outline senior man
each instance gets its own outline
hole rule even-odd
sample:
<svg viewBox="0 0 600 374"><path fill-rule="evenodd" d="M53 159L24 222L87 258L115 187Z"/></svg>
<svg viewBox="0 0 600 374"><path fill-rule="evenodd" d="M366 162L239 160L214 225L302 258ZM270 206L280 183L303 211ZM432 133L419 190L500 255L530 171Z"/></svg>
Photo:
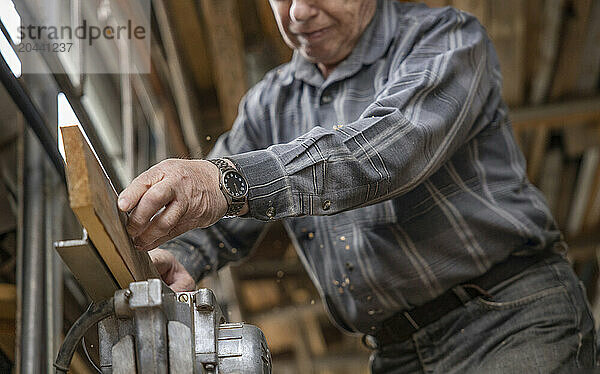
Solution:
<svg viewBox="0 0 600 374"><path fill-rule="evenodd" d="M501 93L501 76L494 48L476 18L451 8L430 9L423 5L383 0L270 0L282 37L295 51L291 62L267 74L244 98L232 130L220 138L207 160L167 160L142 173L119 197L119 208L130 213L128 228L139 250L162 247L150 253L166 282L176 290L192 289L196 280L228 263L246 256L269 221L282 220L334 323L344 331L362 334L365 344L374 349L371 362L372 373L545 373L595 365L594 325L581 284L564 258L566 246L542 195L526 178L524 157L516 144Z"/></svg>

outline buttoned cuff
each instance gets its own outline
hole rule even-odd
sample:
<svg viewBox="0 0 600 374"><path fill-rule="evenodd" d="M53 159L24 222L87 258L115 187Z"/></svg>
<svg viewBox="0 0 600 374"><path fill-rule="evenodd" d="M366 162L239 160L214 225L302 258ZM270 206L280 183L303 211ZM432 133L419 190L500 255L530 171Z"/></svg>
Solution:
<svg viewBox="0 0 600 374"><path fill-rule="evenodd" d="M249 187L248 198L249 216L260 220L267 221L293 216L302 215L297 202L298 198L294 196L289 176L287 175L283 165L278 156L273 151L268 150L260 150L234 155L226 157L233 162L238 170L247 180Z"/></svg>

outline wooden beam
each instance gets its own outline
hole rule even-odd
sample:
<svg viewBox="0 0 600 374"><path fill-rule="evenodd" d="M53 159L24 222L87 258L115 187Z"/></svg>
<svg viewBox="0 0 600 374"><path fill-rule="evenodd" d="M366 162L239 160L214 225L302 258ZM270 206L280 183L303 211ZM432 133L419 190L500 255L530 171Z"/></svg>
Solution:
<svg viewBox="0 0 600 374"><path fill-rule="evenodd" d="M555 128L566 127L588 121L600 121L600 97L592 97L594 98L570 101L559 103L535 106L527 108L523 108L512 110L511 115L513 126L516 128L527 128L546 127Z"/></svg>
<svg viewBox="0 0 600 374"><path fill-rule="evenodd" d="M590 22L588 22L588 29L584 32L587 38L582 47L582 58L579 68L578 66L579 73L577 85L578 91L583 94L592 94L598 90L598 82L600 75L600 49L598 46L598 40L600 40L600 15L600 0L593 0L590 11L588 15Z"/></svg>
<svg viewBox="0 0 600 374"><path fill-rule="evenodd" d="M577 124L570 126L563 131L562 132L565 154L569 157L573 158L581 156L589 148L597 146L600 142L600 121L595 125L589 122L584 124Z"/></svg>
<svg viewBox="0 0 600 374"><path fill-rule="evenodd" d="M158 106L163 113L165 124L167 131L168 155L175 155L176 157L185 158L189 157L189 151L185 142L182 128L177 116L176 105L173 100L169 85L170 75L167 63L157 42L153 38L152 49L152 66L151 73L147 77L150 87L157 97L159 104Z"/></svg>
<svg viewBox="0 0 600 374"><path fill-rule="evenodd" d="M178 0L166 2L179 43L178 43L183 59L193 74L195 85L202 91L209 90L213 85L209 52L206 42L205 32L202 27L197 7L197 2L194 0Z"/></svg>
<svg viewBox="0 0 600 374"><path fill-rule="evenodd" d="M596 252L600 246L600 235L596 232L585 232L575 236L567 236L567 242L569 246L569 251L568 253L570 258L575 261L587 261L597 256Z"/></svg>
<svg viewBox="0 0 600 374"><path fill-rule="evenodd" d="M568 219L573 198L575 187L574 181L576 180L579 167L579 162L572 160L567 160L563 162L562 172L560 176L560 184L556 206L555 216L558 223L559 227L563 228L568 225Z"/></svg>
<svg viewBox="0 0 600 374"><path fill-rule="evenodd" d="M597 146L586 151L582 160L575 184L576 185L567 225L566 232L571 235L575 235L579 233L582 227L586 210L586 207L589 203L595 172L600 164L600 146Z"/></svg>
<svg viewBox="0 0 600 374"><path fill-rule="evenodd" d="M200 116L197 109L197 104L198 100L187 78L179 52L174 33L168 14L167 6L165 4L165 0L153 0L153 6L160 32L166 54L166 58L169 70L169 81L174 98L183 132L185 136L185 141L192 157L199 157L203 154L197 130L200 124Z"/></svg>
<svg viewBox="0 0 600 374"><path fill-rule="evenodd" d="M531 146L529 147L530 151L527 158L527 172L529 180L536 184L540 171L543 164L546 152L547 144L548 146L549 133L548 129L544 127L540 127L534 134Z"/></svg>
<svg viewBox="0 0 600 374"><path fill-rule="evenodd" d="M145 280L149 278L159 278L159 274L153 266L147 253L136 251L133 247L130 239L126 232L124 215L119 212L117 206L117 194L90 146L78 126L66 126L61 128L65 149L67 178L71 208L87 231L98 252L121 288L128 287L130 282ZM97 270L89 268L88 272Z"/></svg>
<svg viewBox="0 0 600 374"><path fill-rule="evenodd" d="M15 357L15 353L14 349L15 345L15 321L17 297L15 284L0 284L0 348L6 355L10 359L14 361Z"/></svg>
<svg viewBox="0 0 600 374"><path fill-rule="evenodd" d="M596 168L594 175L593 180L592 190L590 198L586 208L583 225L583 231L591 231L596 228L597 229L600 222L600 162Z"/></svg>
<svg viewBox="0 0 600 374"><path fill-rule="evenodd" d="M522 105L524 101L525 53L526 36L525 31L525 15L526 13L525 2L521 0L511 0L497 1L493 0L488 2L490 10L490 18L487 26L492 40L496 48L502 72L503 80L502 95L507 104L513 106Z"/></svg>
<svg viewBox="0 0 600 374"><path fill-rule="evenodd" d="M219 99L225 129L230 129L237 115L238 104L248 88L244 56L244 46L239 17L239 10L235 0L200 0L200 5L207 34L209 38L209 47L211 52L213 73Z"/></svg>
<svg viewBox="0 0 600 374"><path fill-rule="evenodd" d="M563 153L561 149L557 147L553 147L548 150L547 155L541 169L539 180L537 185L543 193L547 200L550 210L555 216L558 211L558 201L561 179L563 179L557 176L563 176Z"/></svg>
<svg viewBox="0 0 600 374"><path fill-rule="evenodd" d="M555 63L557 58L560 41L560 33L562 22L563 9L565 0L545 0L543 10L542 25L539 50L540 54L538 60L538 64L531 88L530 101L533 105L538 105L545 101L550 92Z"/></svg>
<svg viewBox="0 0 600 374"><path fill-rule="evenodd" d="M550 98L554 100L578 93L580 92L577 85L584 50L583 47L587 37L586 32L589 22L592 21L589 17L592 0L578 0L567 3L571 11L565 12L564 23L561 33L562 37L559 48L560 52L550 94ZM595 62L600 65L600 60Z"/></svg>
<svg viewBox="0 0 600 374"><path fill-rule="evenodd" d="M541 44L540 40L542 36L543 18L543 12L539 11L543 8L543 0L529 0L524 2L526 5L526 31L525 59L523 62L525 69L525 81L527 97L530 99L531 95L530 96L531 87L538 73L539 62L541 53Z"/></svg>

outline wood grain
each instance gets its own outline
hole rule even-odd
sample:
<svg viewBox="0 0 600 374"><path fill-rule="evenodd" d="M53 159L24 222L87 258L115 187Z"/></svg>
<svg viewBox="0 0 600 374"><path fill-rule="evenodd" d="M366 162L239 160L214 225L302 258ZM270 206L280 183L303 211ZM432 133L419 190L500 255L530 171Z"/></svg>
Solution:
<svg viewBox="0 0 600 374"><path fill-rule="evenodd" d="M67 179L69 191L70 205L79 220L88 232L90 238L106 265L121 287L127 287L131 282L160 277L152 264L147 253L136 251L133 247L130 239L126 232L123 215L117 209L117 195L111 183L78 126L66 126L61 128L65 150L66 160Z"/></svg>
<svg viewBox="0 0 600 374"><path fill-rule="evenodd" d="M0 348L9 359L14 361L15 357L15 321L17 298L16 286L12 284L0 284Z"/></svg>

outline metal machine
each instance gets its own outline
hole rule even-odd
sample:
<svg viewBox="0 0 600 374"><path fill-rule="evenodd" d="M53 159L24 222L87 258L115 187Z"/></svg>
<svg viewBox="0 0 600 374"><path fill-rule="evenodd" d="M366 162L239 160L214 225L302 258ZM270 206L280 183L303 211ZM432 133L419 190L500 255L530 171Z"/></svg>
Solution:
<svg viewBox="0 0 600 374"><path fill-rule="evenodd" d="M208 289L202 289L192 292L175 293L160 280L151 279L147 281L131 283L128 289L116 291L113 298L91 306L73 326L66 337L55 364L57 372L67 372L75 347L87 329L98 323L100 362L102 373L107 374L161 373L252 374L262 374L271 373L271 356L262 331L257 327L242 323L225 323L225 319L212 291Z"/></svg>

